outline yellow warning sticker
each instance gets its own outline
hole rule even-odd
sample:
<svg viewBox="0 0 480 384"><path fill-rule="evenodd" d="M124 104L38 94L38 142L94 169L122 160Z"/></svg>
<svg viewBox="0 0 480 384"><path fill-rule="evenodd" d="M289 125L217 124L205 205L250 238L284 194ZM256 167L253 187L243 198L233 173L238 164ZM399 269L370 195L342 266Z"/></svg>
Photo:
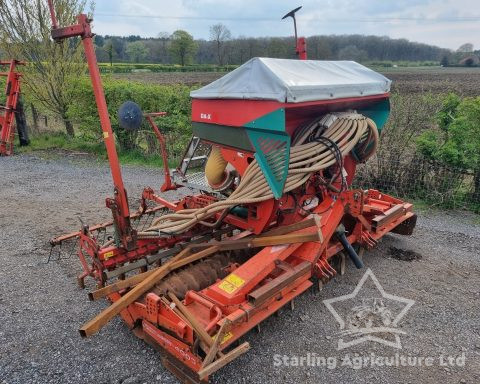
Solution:
<svg viewBox="0 0 480 384"><path fill-rule="evenodd" d="M223 344L233 337L233 333L231 332L229 332L225 334L221 342L221 344Z"/></svg>
<svg viewBox="0 0 480 384"><path fill-rule="evenodd" d="M234 292L243 285L244 285L245 281L240 277L234 274L231 274L226 277L224 281L223 281L217 286L221 289L226 292L230 294Z"/></svg>
<svg viewBox="0 0 480 384"><path fill-rule="evenodd" d="M106 139L109 137L109 133L107 132L103 132L103 136L105 140Z"/></svg>
<svg viewBox="0 0 480 384"><path fill-rule="evenodd" d="M103 256L105 260L107 260L112 257L114 256L114 252L112 251L111 251L104 253L104 255Z"/></svg>
<svg viewBox="0 0 480 384"><path fill-rule="evenodd" d="M223 337L223 338L220 344L223 344L229 340L233 337L233 333L231 332L227 332ZM213 336L213 340L215 340L218 335L218 332L217 334Z"/></svg>
<svg viewBox="0 0 480 384"><path fill-rule="evenodd" d="M224 280L217 286L221 289L226 292L230 294L237 290L237 287L236 287L227 281Z"/></svg>
<svg viewBox="0 0 480 384"><path fill-rule="evenodd" d="M245 280L244 280L240 277L232 273L233 274L228 275L225 280L227 281L236 287L239 288L245 283Z"/></svg>

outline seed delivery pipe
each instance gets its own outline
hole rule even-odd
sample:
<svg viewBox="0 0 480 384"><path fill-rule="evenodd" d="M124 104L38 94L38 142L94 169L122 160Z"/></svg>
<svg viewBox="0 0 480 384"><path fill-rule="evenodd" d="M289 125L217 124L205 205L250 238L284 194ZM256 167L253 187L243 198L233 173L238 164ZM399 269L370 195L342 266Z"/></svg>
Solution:
<svg viewBox="0 0 480 384"><path fill-rule="evenodd" d="M248 204L254 204L274 198L273 194L258 163L254 160L250 164L244 174L238 186L227 199L221 200L199 209L184 209L171 214L165 215L155 220L146 231L138 233L139 237L147 236L153 232L181 233L212 216L217 212L239 205ZM325 143L319 142L306 142L301 140L291 147L289 169L284 189L284 193L291 191L304 184L310 177L312 173L325 169L337 162L335 155ZM355 113L338 113L325 115L321 120L331 121L320 135L334 141L343 157L350 152L369 129L376 129L375 123L363 116Z"/></svg>
<svg viewBox="0 0 480 384"><path fill-rule="evenodd" d="M205 176L209 184L213 189L224 182L227 176L225 170L228 164L226 160L222 157L221 149L217 146L213 146L206 164L205 169Z"/></svg>

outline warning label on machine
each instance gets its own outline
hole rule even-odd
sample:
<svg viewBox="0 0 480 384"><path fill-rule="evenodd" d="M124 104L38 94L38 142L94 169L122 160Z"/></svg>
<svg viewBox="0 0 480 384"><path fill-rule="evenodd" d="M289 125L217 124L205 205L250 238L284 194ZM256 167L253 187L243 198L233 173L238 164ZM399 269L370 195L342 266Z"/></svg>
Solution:
<svg viewBox="0 0 480 384"><path fill-rule="evenodd" d="M240 277L234 274L230 274L220 283L218 287L224 291L230 294L234 292L239 288L244 285L245 281Z"/></svg>

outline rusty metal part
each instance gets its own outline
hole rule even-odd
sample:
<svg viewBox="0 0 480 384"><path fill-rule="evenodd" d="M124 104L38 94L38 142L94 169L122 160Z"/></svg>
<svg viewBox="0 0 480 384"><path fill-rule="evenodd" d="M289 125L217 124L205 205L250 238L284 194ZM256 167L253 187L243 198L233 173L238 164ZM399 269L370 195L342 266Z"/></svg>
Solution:
<svg viewBox="0 0 480 384"><path fill-rule="evenodd" d="M156 349L161 353L161 359L163 366L171 372L181 383L190 384L208 384L208 379L202 380L199 378L198 373L190 369L182 362L169 353L167 349L164 349L162 345L157 342L152 336L147 333L143 334L143 339L149 344Z"/></svg>
<svg viewBox="0 0 480 384"><path fill-rule="evenodd" d="M117 277L123 273L126 273L141 268L149 266L162 260L179 252L188 245L205 242L210 240L216 236L221 236L232 231L232 227L228 227L217 230L189 239L188 244L185 242L180 242L171 248L159 252L153 255L148 255L144 258L134 262L124 265L113 270L108 270L103 273L105 280L111 279Z"/></svg>
<svg viewBox="0 0 480 384"><path fill-rule="evenodd" d="M198 291L203 289L214 283L218 279L222 279L227 276L228 272L226 271L227 267L232 263L232 258L230 253L220 253L208 259L189 266L178 272L172 274L155 286L153 292L160 296L165 295L167 291L172 292L181 300L183 300L187 291L191 290Z"/></svg>

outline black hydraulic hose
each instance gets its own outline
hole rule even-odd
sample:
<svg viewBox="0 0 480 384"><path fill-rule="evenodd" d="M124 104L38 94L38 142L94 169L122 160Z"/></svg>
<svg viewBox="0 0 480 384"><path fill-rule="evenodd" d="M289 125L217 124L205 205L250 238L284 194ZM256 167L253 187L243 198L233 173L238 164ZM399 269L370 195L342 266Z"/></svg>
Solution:
<svg viewBox="0 0 480 384"><path fill-rule="evenodd" d="M337 230L337 235L340 242L357 269L361 269L365 266L364 265L362 261L358 255L355 250L349 242L345 234L345 230L342 224Z"/></svg>

